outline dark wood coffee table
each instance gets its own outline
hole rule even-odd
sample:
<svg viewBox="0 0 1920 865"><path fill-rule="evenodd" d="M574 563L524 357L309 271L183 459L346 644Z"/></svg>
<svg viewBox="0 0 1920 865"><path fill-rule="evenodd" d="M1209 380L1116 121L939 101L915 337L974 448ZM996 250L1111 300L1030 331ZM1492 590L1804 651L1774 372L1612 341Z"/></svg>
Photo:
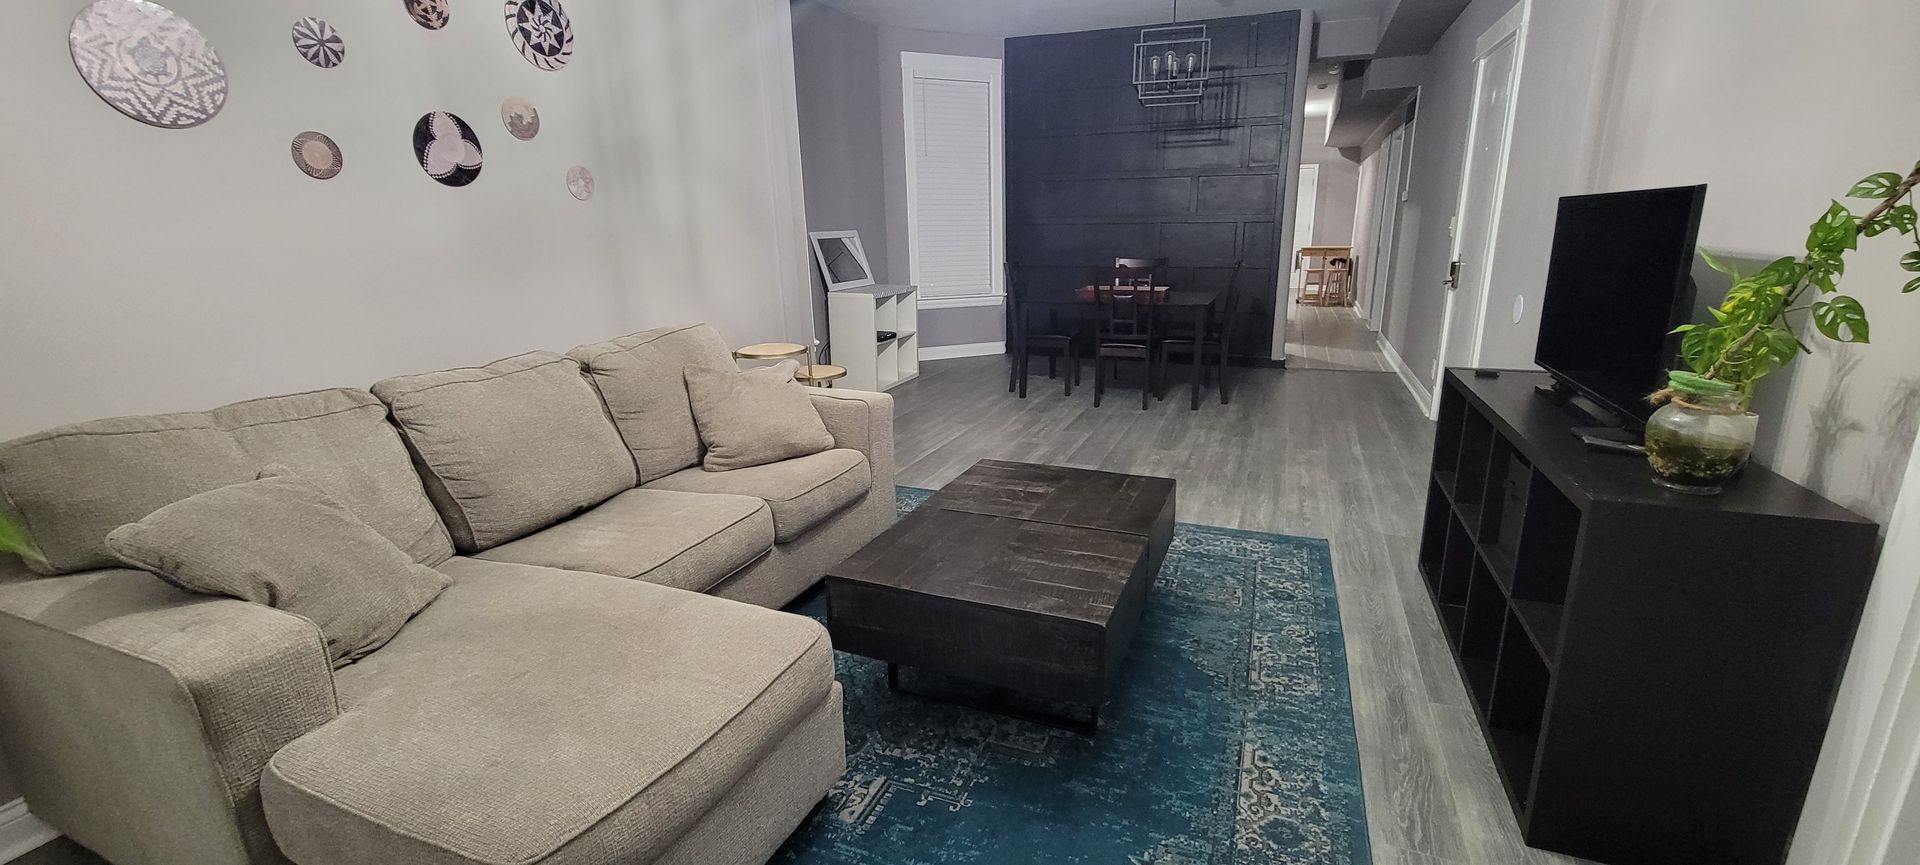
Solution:
<svg viewBox="0 0 1920 865"><path fill-rule="evenodd" d="M926 670L1044 700L1091 710L1089 720L1048 712L1040 718L1086 732L1094 732L1173 536L1176 483L1167 479L984 459L826 576L829 630L837 648L888 662L889 684L897 688L899 667ZM1005 700L987 707L1008 711Z"/></svg>

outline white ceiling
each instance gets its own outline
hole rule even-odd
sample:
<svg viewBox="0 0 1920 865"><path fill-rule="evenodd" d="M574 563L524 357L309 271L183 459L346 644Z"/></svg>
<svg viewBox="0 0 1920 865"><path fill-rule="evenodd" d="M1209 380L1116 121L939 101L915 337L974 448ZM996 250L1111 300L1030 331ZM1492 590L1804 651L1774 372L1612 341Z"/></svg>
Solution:
<svg viewBox="0 0 1920 865"><path fill-rule="evenodd" d="M902 28L994 36L1016 36L1071 32L1167 23L1173 19L1174 0L798 0L802 3L821 2L872 23ZM1314 10L1324 17L1356 17L1379 14L1381 0L1178 0L1180 21L1259 14L1298 9Z"/></svg>

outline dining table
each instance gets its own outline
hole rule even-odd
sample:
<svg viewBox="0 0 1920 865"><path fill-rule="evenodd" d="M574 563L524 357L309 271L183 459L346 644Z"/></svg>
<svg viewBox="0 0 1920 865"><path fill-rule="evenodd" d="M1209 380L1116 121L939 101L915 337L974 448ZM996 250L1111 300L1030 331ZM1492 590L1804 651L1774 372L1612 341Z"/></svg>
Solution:
<svg viewBox="0 0 1920 865"><path fill-rule="evenodd" d="M1156 286L1152 290L1157 293L1155 307L1161 315L1175 317L1192 326L1193 333L1204 335L1211 331L1213 316L1224 293L1216 289L1197 289ZM1070 289L1036 290L1024 294L1019 301L1020 306L1072 310L1084 315L1090 315L1096 304L1096 286L1088 285ZM1024 343L1026 310L1015 310L1017 349L1014 362L1018 365L1018 396L1026 398L1028 357ZM1203 364L1197 359L1193 366L1192 386L1198 391L1202 384ZM1145 291L1144 286L1133 290Z"/></svg>

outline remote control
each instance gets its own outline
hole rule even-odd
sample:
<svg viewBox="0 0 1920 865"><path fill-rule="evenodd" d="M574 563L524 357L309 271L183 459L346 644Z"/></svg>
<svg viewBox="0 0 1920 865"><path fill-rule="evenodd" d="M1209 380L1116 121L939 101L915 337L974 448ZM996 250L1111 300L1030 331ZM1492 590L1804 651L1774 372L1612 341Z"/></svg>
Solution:
<svg viewBox="0 0 1920 865"><path fill-rule="evenodd" d="M1647 452L1644 445L1614 440L1592 435L1581 435L1580 440L1591 449L1613 453L1643 455Z"/></svg>

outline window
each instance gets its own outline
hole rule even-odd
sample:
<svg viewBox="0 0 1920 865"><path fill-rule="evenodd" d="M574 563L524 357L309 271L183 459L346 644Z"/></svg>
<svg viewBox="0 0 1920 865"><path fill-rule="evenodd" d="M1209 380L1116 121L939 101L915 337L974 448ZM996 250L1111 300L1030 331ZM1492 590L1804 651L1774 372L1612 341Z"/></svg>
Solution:
<svg viewBox="0 0 1920 865"><path fill-rule="evenodd" d="M1000 60L993 59L902 52L905 123L909 261L912 282L919 287L923 307L998 305L1004 292L1003 153Z"/></svg>

